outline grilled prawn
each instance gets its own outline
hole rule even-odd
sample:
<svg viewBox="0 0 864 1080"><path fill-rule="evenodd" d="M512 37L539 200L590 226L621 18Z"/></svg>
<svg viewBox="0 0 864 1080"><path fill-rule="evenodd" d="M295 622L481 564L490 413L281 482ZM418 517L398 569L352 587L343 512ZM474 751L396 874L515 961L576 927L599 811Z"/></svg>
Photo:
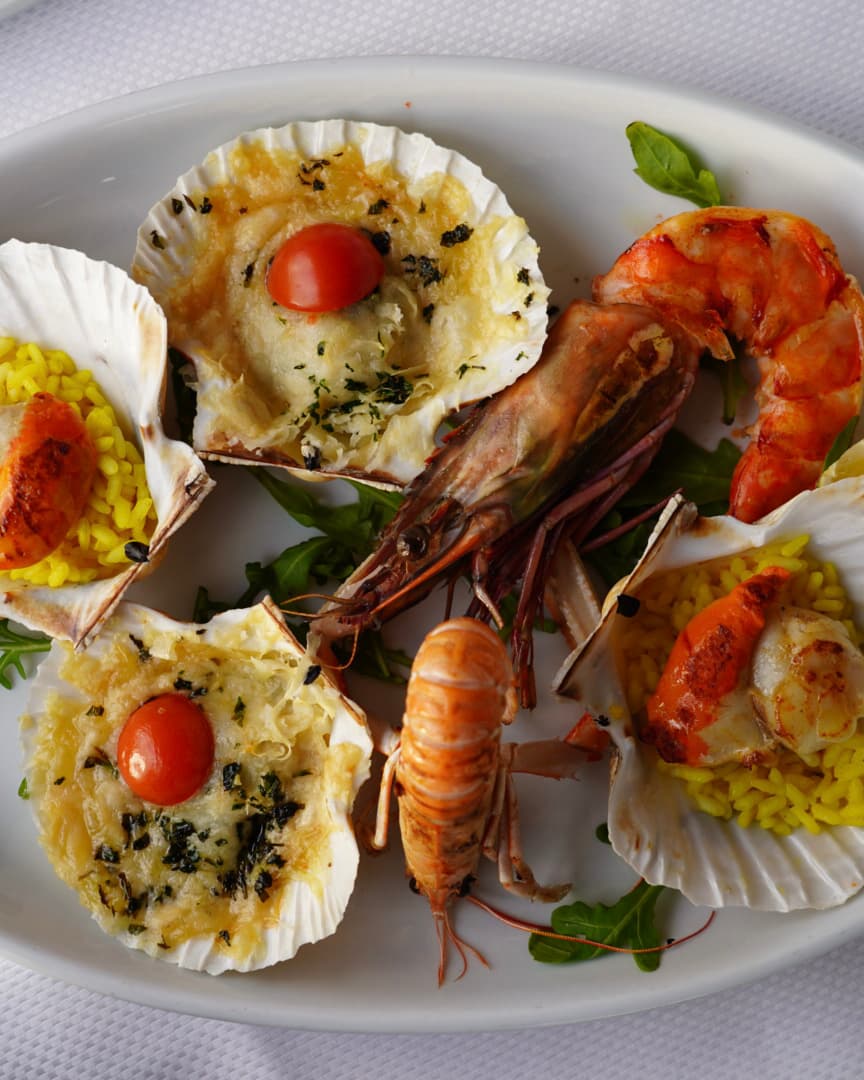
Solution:
<svg viewBox="0 0 864 1080"><path fill-rule="evenodd" d="M577 300L562 314L552 330L540 361L514 384L477 408L409 487L402 508L381 536L377 549L338 590L335 602L325 606L315 624L317 635L328 641L381 623L423 598L446 572L454 575L469 563L476 600L468 613L497 620L499 603L522 580L521 598L514 623L513 649L522 703L530 707L535 702L531 665L531 632L550 555L565 525L577 545L646 469L692 386L699 355L689 336L672 329L653 310L628 304L602 306Z"/></svg>
<svg viewBox="0 0 864 1080"><path fill-rule="evenodd" d="M864 298L856 282L843 271L831 239L809 221L777 210L716 207L679 214L653 228L622 254L608 273L595 279L594 296L597 301L647 304L684 330L717 359L730 360L734 354L728 335L741 342L759 362L760 380L756 393L759 415L733 477L730 501L731 514L750 523L802 491L814 486L837 435L860 412L862 400L862 352L864 348Z"/></svg>
<svg viewBox="0 0 864 1080"><path fill-rule="evenodd" d="M440 624L428 634L417 653L408 684L401 740L387 759L382 779L373 847L386 847L391 790L397 793L400 829L407 873L417 891L429 899L440 946L439 982L444 979L448 942L454 944L466 967L465 945L453 932L447 906L469 888L482 854L497 862L502 885L521 895L546 901L561 899L569 885L540 886L523 859L519 840L516 796L511 773L517 771L559 778L572 776L593 755L564 740L547 740L518 744L501 744L501 725L511 722L517 707L513 673L505 645L488 626L472 618L457 618Z"/></svg>

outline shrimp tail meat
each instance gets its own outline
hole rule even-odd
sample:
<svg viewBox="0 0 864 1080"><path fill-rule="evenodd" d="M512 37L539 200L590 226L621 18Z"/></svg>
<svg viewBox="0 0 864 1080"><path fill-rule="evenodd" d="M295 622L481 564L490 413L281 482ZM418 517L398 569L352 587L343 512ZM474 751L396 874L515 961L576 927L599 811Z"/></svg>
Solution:
<svg viewBox="0 0 864 1080"><path fill-rule="evenodd" d="M597 301L640 303L655 307L665 319L691 335L699 348L726 362L734 357L733 342L738 342L758 361L759 383L755 394L759 413L731 483L730 513L751 523L817 482L834 440L861 411L864 344L864 298L856 281L844 272L831 239L809 221L781 211L728 207L714 207L680 214L654 227L622 254L608 273L595 279L593 293Z"/></svg>

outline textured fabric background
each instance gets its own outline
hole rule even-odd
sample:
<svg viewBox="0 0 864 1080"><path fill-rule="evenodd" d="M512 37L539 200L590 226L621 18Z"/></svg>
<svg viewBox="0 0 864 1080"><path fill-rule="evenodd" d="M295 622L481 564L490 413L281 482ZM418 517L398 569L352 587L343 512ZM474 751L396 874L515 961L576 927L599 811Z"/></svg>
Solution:
<svg viewBox="0 0 864 1080"><path fill-rule="evenodd" d="M437 0L391 0L387 7L352 1L330 5L281 0L257 2L155 0L43 0L0 21L0 136L81 106L185 76L285 60L376 54L438 54L513 57L609 69L687 85L764 106L864 148L864 69L860 62L864 41L859 0L817 4L810 0L781 0L673 3L668 0L554 0L544 4L515 0ZM267 1080L284 1077L325 1080L372 1075L384 1080L411 1074L431 1080L544 1077L719 1078L747 1071L768 1079L806 1077L836 1080L861 1073L860 995L863 988L864 941L738 990L640 1015L551 1029L469 1036L336 1036L244 1026L180 1016L103 998L0 961L0 1080L66 1080L71 1077L148 1080Z"/></svg>

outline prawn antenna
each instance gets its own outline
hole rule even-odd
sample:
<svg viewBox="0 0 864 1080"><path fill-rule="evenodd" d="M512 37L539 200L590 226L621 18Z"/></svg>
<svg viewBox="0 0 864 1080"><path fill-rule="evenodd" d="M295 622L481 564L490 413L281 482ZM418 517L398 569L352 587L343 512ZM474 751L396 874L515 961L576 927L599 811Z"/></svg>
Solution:
<svg viewBox="0 0 864 1080"><path fill-rule="evenodd" d="M352 635L352 644L351 651L347 660L341 663L329 662L325 662L324 665L329 671L344 671L350 668L356 657L358 648L360 632L359 626L355 626Z"/></svg>
<svg viewBox="0 0 864 1080"><path fill-rule="evenodd" d="M689 934L657 946L635 948L613 945L606 942L601 942L578 936L557 933L550 927L533 923L505 914L487 903L468 893L466 899L497 919L512 928L544 937L581 944L607 951L632 955L662 952L685 943L700 935L711 925L716 915L716 911L712 911L704 924Z"/></svg>
<svg viewBox="0 0 864 1080"><path fill-rule="evenodd" d="M465 953L470 953L488 969L489 964L485 957L477 949L460 939L453 929L448 912L444 910L433 912L435 925L439 946L438 984L442 985L445 977L448 945L452 944L461 959L462 965L461 970L455 981L459 981L466 974L468 967L468 957Z"/></svg>
<svg viewBox="0 0 864 1080"><path fill-rule="evenodd" d="M319 612L313 613L290 607L287 604L294 604L309 599L319 599L335 605L349 606L354 602L352 598L341 598L336 595L314 592L293 596L289 601L279 605L281 610L285 614L312 620L318 617L323 613Z"/></svg>
<svg viewBox="0 0 864 1080"><path fill-rule="evenodd" d="M667 505L669 501L677 495L683 494L683 488L678 488L652 506L640 512L618 526L578 546L581 553L589 552L609 544L658 513Z"/></svg>

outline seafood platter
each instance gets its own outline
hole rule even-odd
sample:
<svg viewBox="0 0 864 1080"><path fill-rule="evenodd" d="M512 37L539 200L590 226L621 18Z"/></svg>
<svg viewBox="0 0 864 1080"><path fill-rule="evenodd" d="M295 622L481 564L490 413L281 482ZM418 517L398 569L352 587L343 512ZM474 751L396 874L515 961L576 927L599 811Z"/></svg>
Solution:
<svg viewBox="0 0 864 1080"><path fill-rule="evenodd" d="M0 896L0 945L8 957L106 992L209 1016L343 1030L450 1030L561 1022L664 1004L764 973L860 934L864 857L864 452L858 429L864 389L864 214L824 192L824 174L861 181L855 155L764 116L580 72L527 68L519 73L545 114L516 99L507 65L392 62L371 83L366 109L349 105L350 63L329 83L319 64L277 70L278 94L253 72L166 88L6 140L0 227L0 675L4 725L0 799L9 823ZM50 170L84 134L90 151L59 179ZM804 148L808 167L790 178L783 155ZM470 119L459 106L458 83L475 91ZM573 106L587 90L604 106L594 114Z"/></svg>

